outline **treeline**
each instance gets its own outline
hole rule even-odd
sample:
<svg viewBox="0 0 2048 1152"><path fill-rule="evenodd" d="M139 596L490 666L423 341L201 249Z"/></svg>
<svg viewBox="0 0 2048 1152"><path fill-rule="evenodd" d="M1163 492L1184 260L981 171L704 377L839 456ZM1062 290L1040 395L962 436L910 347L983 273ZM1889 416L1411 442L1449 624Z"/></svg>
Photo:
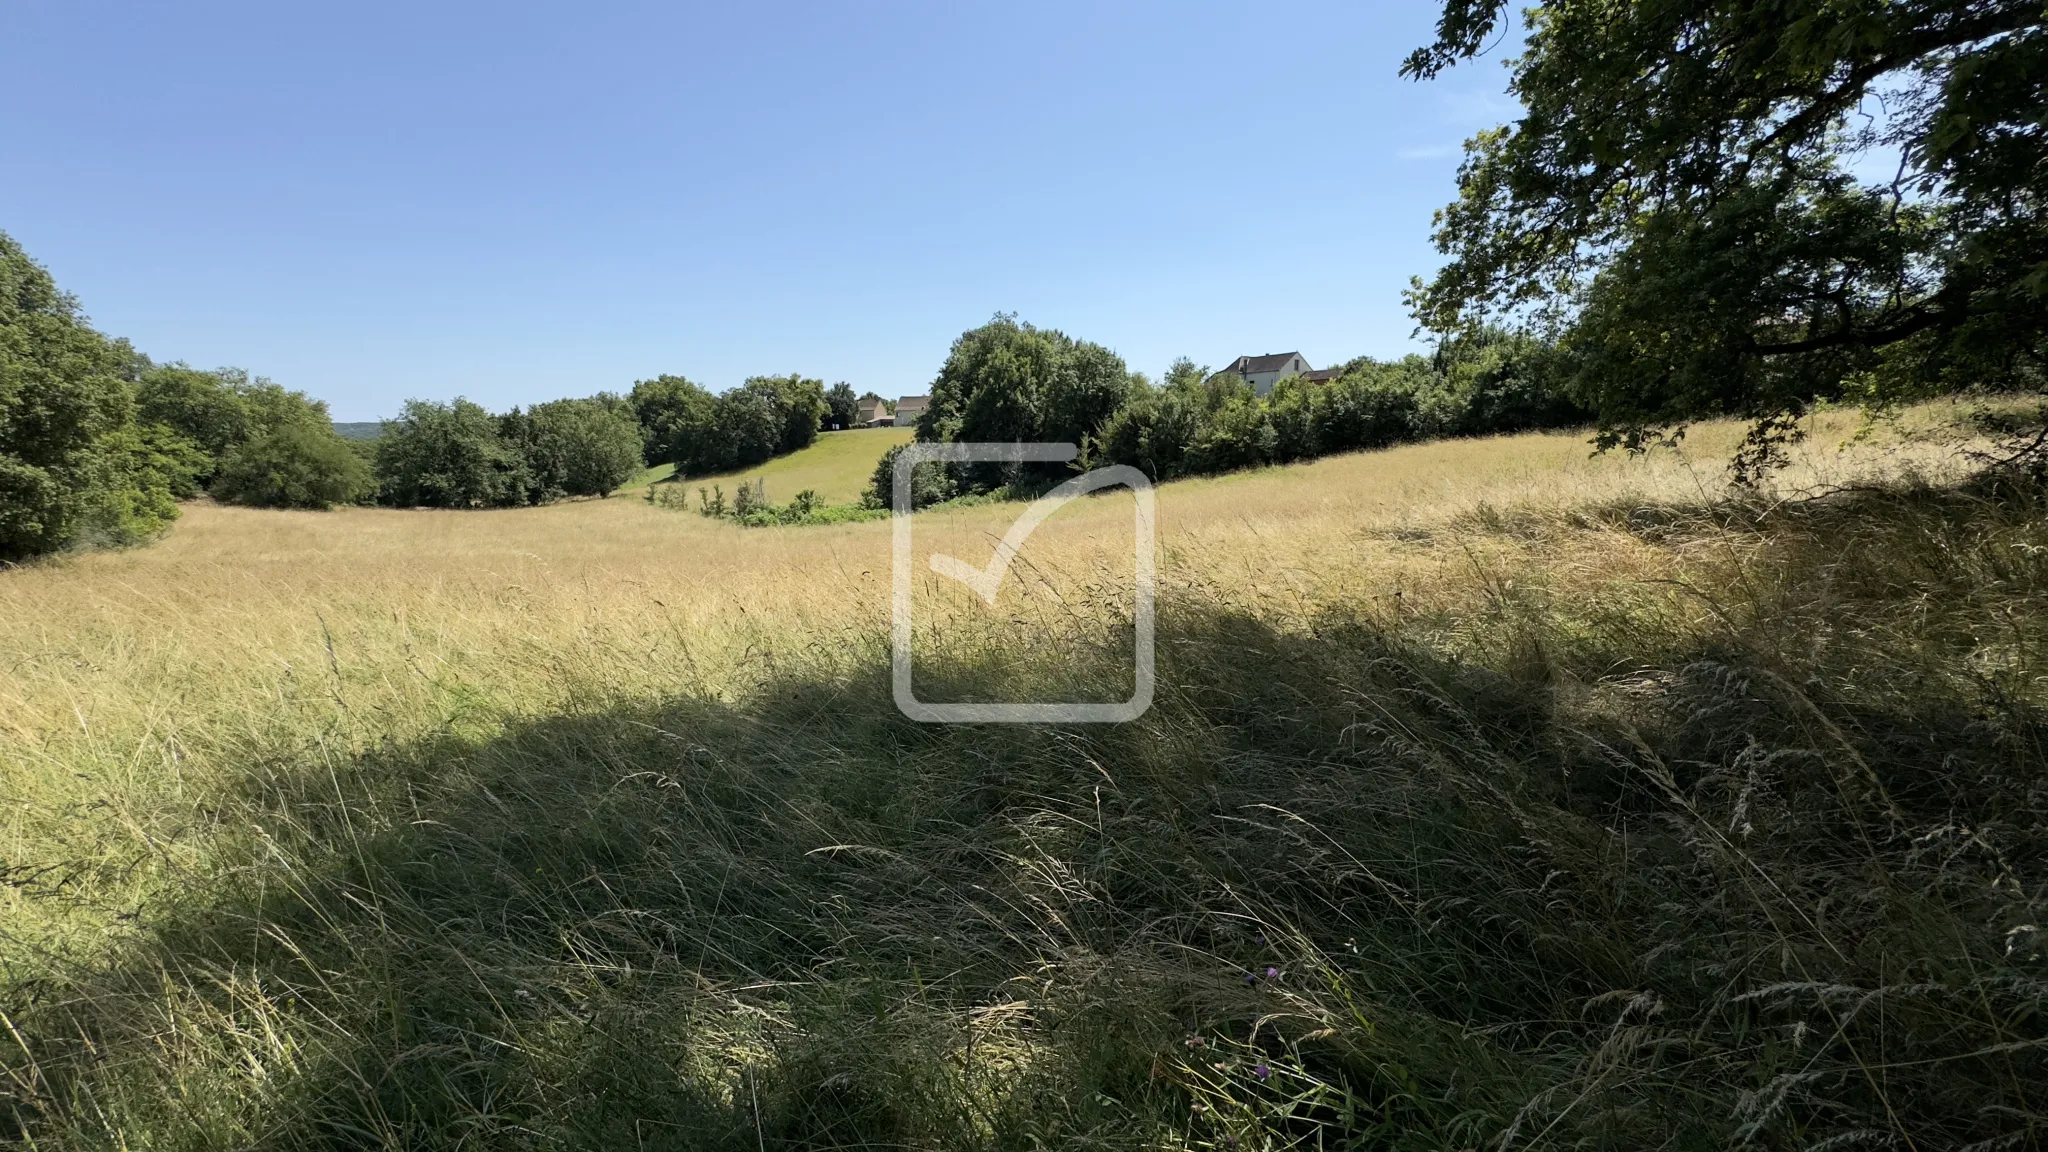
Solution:
<svg viewBox="0 0 2048 1152"><path fill-rule="evenodd" d="M334 434L324 404L239 372L201 373L177 364L158 366L124 340L108 338L90 326L72 298L5 233L0 233L0 561L14 562L79 544L126 544L149 538L177 518L178 500L206 492L236 503L318 508L361 497L370 483L368 466Z"/></svg>
<svg viewBox="0 0 2048 1152"><path fill-rule="evenodd" d="M1132 465L1158 481L1296 461L1328 454L1444 437L1505 433L1589 424L1594 416L1558 387L1552 348L1527 338L1493 330L1442 345L1435 354L1384 361L1362 356L1347 363L1333 380L1282 379L1263 397L1236 374L1216 374L1182 358L1156 384L1103 346L1000 316L958 338L931 388L931 402L916 427L919 441L1066 442L1082 446L1082 466ZM920 505L1006 487L1027 493L1065 476L1067 465L928 465L913 478L914 499ZM894 450L875 469L868 501L885 507L892 501Z"/></svg>
<svg viewBox="0 0 2048 1152"><path fill-rule="evenodd" d="M653 464L674 464L684 478L749 466L810 445L823 428L852 427L860 400L849 387L794 375L755 377L719 396L677 375L639 382L627 398L607 393L494 414L469 401L410 401L373 441L338 436L324 403L236 369L201 371L182 364L158 365L127 343L94 330L71 297L5 233L0 233L0 562L13 562L78 545L134 543L160 533L178 515L178 502L204 493L224 503L314 510L370 502L399 507L488 508L544 503L567 496L606 496Z"/></svg>
<svg viewBox="0 0 2048 1152"><path fill-rule="evenodd" d="M635 384L629 400L642 430L645 456L649 464L673 464L679 477L706 475L752 466L811 445L825 425L852 426L858 401L849 385L841 382L828 391L822 381L793 375L751 377L739 386L717 395L681 376L665 375Z"/></svg>

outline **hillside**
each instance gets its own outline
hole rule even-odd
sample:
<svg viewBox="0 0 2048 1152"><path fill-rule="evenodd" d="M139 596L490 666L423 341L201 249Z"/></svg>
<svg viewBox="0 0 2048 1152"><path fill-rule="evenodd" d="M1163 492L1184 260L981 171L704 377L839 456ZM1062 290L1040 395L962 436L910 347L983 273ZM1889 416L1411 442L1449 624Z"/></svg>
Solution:
<svg viewBox="0 0 2048 1152"><path fill-rule="evenodd" d="M506 511L280 513L197 503L163 542L0 574L0 789L5 808L0 1131L38 1148L764 1148L1797 1147L1902 1132L1919 1148L2027 1142L2048 1039L2038 895L2048 883L2048 499L2028 482L1987 480L1924 431L1955 415L1933 406L1842 450L1854 418L1827 414L1773 492L1739 496L1720 485L1736 428L1700 425L1676 452L1592 457L1576 433L1443 441L1160 487L1159 695L1126 726L919 726L890 701L890 523L751 530L620 498ZM1130 499L1113 494L1071 503L1034 534L993 608L927 570L935 550L980 563L1018 506L956 507L917 522L918 689L948 699L1113 698L1130 690ZM830 435L768 482L848 494L895 432Z"/></svg>
<svg viewBox="0 0 2048 1152"><path fill-rule="evenodd" d="M823 502L833 504L857 502L868 487L875 465L888 448L912 440L914 428L892 428L822 432L814 445L749 469L689 479L682 482L693 494L698 487L721 486L729 493L742 482L760 478L766 482L768 500L783 503L805 489L815 490Z"/></svg>
<svg viewBox="0 0 2048 1152"><path fill-rule="evenodd" d="M333 425L335 432L345 439L362 440L376 440L383 434L383 421L353 422L334 421Z"/></svg>

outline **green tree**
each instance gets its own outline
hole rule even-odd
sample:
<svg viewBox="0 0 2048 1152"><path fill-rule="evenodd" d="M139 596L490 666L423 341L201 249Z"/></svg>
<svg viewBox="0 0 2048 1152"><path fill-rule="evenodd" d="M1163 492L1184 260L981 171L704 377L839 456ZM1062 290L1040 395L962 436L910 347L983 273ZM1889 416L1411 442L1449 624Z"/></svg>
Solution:
<svg viewBox="0 0 2048 1152"><path fill-rule="evenodd" d="M1769 466L1811 402L1841 396L1881 405L1962 387L2042 389L2048 295L2048 21L2039 0L1898 0L1888 3L1610 3L1605 0L1556 0L1529 8L1527 48L1512 66L1523 119L1470 140L1455 202L1438 214L1435 241L1450 261L1410 299L1424 325L1450 335L1498 318L1559 336L1557 370L1569 391L1599 416L1603 444L1639 447L1691 419L1731 413L1755 421L1740 469ZM1446 0L1436 42L1410 56L1402 71L1426 79L1493 40L1506 0ZM1899 156L1895 178L1864 183L1850 174L1852 161L1882 147ZM1881 96L1889 116L1858 116Z"/></svg>
<svg viewBox="0 0 2048 1152"><path fill-rule="evenodd" d="M526 416L529 429L525 438L529 482L544 494L536 502L556 494L606 496L639 473L643 465L641 429L630 408L603 398L571 399L535 405Z"/></svg>
<svg viewBox="0 0 2048 1152"><path fill-rule="evenodd" d="M143 422L167 427L199 446L215 463L252 435L252 422L248 402L221 373L203 371L175 363L146 370L136 388L137 416Z"/></svg>
<svg viewBox="0 0 2048 1152"><path fill-rule="evenodd" d="M785 454L800 450L815 442L821 423L829 409L822 381L793 374L785 376L749 378L747 385L762 385L770 390L781 426L775 454Z"/></svg>
<svg viewBox="0 0 2048 1152"><path fill-rule="evenodd" d="M823 419L826 424L835 425L841 429L848 429L853 427L857 418L859 401L850 384L843 381L833 384L825 393L827 411Z"/></svg>
<svg viewBox="0 0 2048 1152"><path fill-rule="evenodd" d="M160 453L135 422L132 387L145 361L123 342L109 340L88 325L73 300L5 233L0 233L0 560L17 561L80 542L125 543L145 538L163 529L177 514Z"/></svg>
<svg viewBox="0 0 2048 1152"><path fill-rule="evenodd" d="M702 457L705 472L730 470L762 463L776 455L786 432L786 412L780 404L780 394L776 386L765 378L756 377L718 396L713 415L712 435Z"/></svg>
<svg viewBox="0 0 2048 1152"><path fill-rule="evenodd" d="M713 430L716 399L709 391L681 376L665 375L635 383L628 400L641 428L644 457L649 464L674 464L680 475L701 474L711 470L706 459Z"/></svg>
<svg viewBox="0 0 2048 1152"><path fill-rule="evenodd" d="M989 323L960 335L931 387L931 402L917 425L918 440L1081 443L1096 435L1132 394L1132 376L1121 358L1102 346L1019 322L1013 315L998 315ZM984 467L967 470L978 487L994 483L998 469ZM1046 478L1057 475L1064 465L1029 465L1020 471Z"/></svg>
<svg viewBox="0 0 2048 1152"><path fill-rule="evenodd" d="M228 459L239 449L286 426L304 426L319 436L334 436L326 404L234 367L203 372L178 363L145 370L135 388L137 417L147 426L158 428L197 449L196 467L191 453L172 452L165 458L182 460L173 472L172 491L179 497L193 496L199 488L208 488L217 499L245 502L227 493L253 491L242 483L222 491L215 483ZM156 435L151 443L164 448L172 447L164 435ZM301 437L293 443L310 443Z"/></svg>
<svg viewBox="0 0 2048 1152"><path fill-rule="evenodd" d="M383 436L376 441L376 474L381 502L400 507L486 508L514 506L526 502L529 484L523 455L501 436L497 419L476 403L460 398L448 404L409 399L399 419L388 423Z"/></svg>
<svg viewBox="0 0 2048 1152"><path fill-rule="evenodd" d="M327 510L337 505L364 502L376 489L369 470L359 453L330 429L302 421L287 421L229 450L211 487L213 497L227 502L261 507Z"/></svg>

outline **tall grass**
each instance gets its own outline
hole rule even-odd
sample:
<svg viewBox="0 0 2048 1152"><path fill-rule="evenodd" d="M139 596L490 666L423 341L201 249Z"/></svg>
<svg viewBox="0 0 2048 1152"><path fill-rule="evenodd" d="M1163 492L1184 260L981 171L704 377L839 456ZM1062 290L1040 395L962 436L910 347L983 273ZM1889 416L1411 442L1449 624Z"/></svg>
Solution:
<svg viewBox="0 0 2048 1152"><path fill-rule="evenodd" d="M1112 728L925 727L898 718L887 694L887 524L753 532L618 500L511 512L282 514L198 507L163 546L8 574L0 584L0 754L6 775L0 1124L33 1147L1027 1148L1032 1147L2031 1147L2042 1143L2044 813L2048 535L2040 489L1965 477L1936 451L1880 440L1839 455L1831 427L1777 494L1731 498L1715 482L1733 429L1703 429L1689 458L1593 459L1565 435L1426 445L1163 489L1159 697L1142 721ZM921 682L963 698L1127 692L1128 503L1104 496L1047 522L993 613L933 580L919 583ZM1014 509L964 508L919 523L919 547L977 559Z"/></svg>

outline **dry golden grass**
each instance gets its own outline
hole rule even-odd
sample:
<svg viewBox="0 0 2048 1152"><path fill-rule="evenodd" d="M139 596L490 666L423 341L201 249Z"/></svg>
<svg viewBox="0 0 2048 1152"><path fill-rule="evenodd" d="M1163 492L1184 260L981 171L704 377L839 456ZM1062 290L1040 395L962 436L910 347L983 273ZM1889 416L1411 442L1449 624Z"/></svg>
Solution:
<svg viewBox="0 0 2048 1152"><path fill-rule="evenodd" d="M238 716L258 727L287 707L333 708L335 695L359 716L377 712L395 729L438 720L427 684L518 715L595 692L625 696L744 686L749 665L776 653L878 635L888 626L889 523L754 530L619 498L519 510L282 512L193 504L166 540L134 551L81 555L0 578L0 728L17 749L85 738L140 739L145 732ZM1163 584L1226 588L1276 622L1307 618L1320 605L1401 598L1405 612L1443 611L1486 595L1489 568L1504 565L1588 593L1610 579L1639 579L1670 556L1619 530L1589 528L1566 539L1524 540L1458 529L1478 509L1560 510L1644 503L1705 501L1719 494L1735 426L1699 427L1681 449L1639 459L1590 453L1581 434L1563 433L1437 442L1166 486L1158 495ZM1038 583L1094 583L1129 566L1131 501L1112 493L1072 505L1040 529L998 607L1004 615ZM1937 478L1962 466L1945 444L1902 445L1893 433L1844 448L1856 417L1827 415L1778 484L1791 493L1912 469ZM920 518L917 565L923 589L939 589L923 558L938 549L981 563L1020 506L985 504ZM872 437L874 455L903 438L894 430L830 438ZM853 475L842 458L818 466Z"/></svg>
<svg viewBox="0 0 2048 1152"><path fill-rule="evenodd" d="M666 900L666 914L680 924L703 898L715 922L731 873L690 873L696 849L664 848L667 826L639 815L679 803L706 830L689 844L727 853L720 868L779 870L793 890L827 866L816 854L869 850L825 829L890 818L866 813L867 789L904 788L895 794L913 810L942 800L902 785L902 773L924 771L923 786L970 799L982 785L966 782L980 756L991 773L1054 773L1058 740L1007 733L987 743L961 736L922 759L920 734L887 727L886 698L862 677L887 664L891 524L745 529L634 499L583 501L507 512L341 510L326 515L192 505L170 535L148 549L85 555L0 575L0 851L11 876L32 879L0 887L0 937L20 952L7 958L10 979L34 982L41 972L92 971L64 978L79 996L135 998L129 1071L159 1059L163 1069L122 1081L115 1072L74 1073L101 1094L60 1102L70 1057L53 1055L80 1030L46 1017L0 1069L15 1077L9 1090L51 1133L85 1115L69 1144L118 1147L144 1119L91 1121L92 1109L115 1107L118 1115L175 1115L185 1088L163 1091L155 1083L213 1084L214 1119L192 1120L181 1138L190 1147L232 1131L260 1144L268 1114L313 1116L329 1105L283 1106L278 1085L316 1080L320 1059L349 1064L356 1046L387 1073L410 1057L412 1041L394 1032L386 1049L361 1036L385 992L339 993L309 1017L302 1001L337 980L351 989L381 987L376 971L444 926L427 897L390 895L383 880L321 879L321 866L383 877L382 851L395 861L390 877L431 852L407 836L450 835L506 844L548 819L580 820L516 773L485 785L473 751L501 745L508 763L561 753L555 768L572 782L602 778L595 791L563 787L579 804L629 804L613 816L622 843L599 842L578 858L588 875L543 894L538 877L562 854L584 851L580 824L564 849L533 848L534 878L510 875L503 864L520 850L479 851L476 875L505 886L490 898L547 908L555 926L538 941L457 936L460 966L474 947L498 948L530 968L523 989L616 975L646 961L619 926ZM1168 661L1194 684L1170 679L1161 686L1170 715L1122 744L1112 734L1077 756L1113 793L1155 769L1171 815L1145 817L1118 843L1146 844L1140 855L1161 877L1205 856L1175 841L1182 781L1270 751L1266 777L1248 778L1241 800L1253 801L1286 783L1312 800L1325 785L1317 774L1356 749L1368 719L1329 720L1337 706L1303 720L1287 711L1319 686L1397 666L1385 700L1441 693L1443 708L1476 710L1498 684L1484 677L1458 689L1414 686L1467 660L1528 688L1567 718L1560 724L1593 726L1632 711L1676 674L1661 664L1730 643L1767 643L1776 620L1819 637L1828 629L1830 596L1869 601L1852 643L1898 628L1900 650L1937 646L1894 600L1903 593L1858 591L1855 573L1822 572L1828 558L1796 555L1798 533L1722 530L1723 464L1740 430L1721 424L1696 428L1682 448L1635 458L1590 455L1583 436L1544 434L1401 447L1261 472L1169 484L1158 491L1164 612L1180 614L1167 631L1191 654ZM1018 504L938 509L917 521L920 654L969 655L976 669L1012 662L1018 675L1055 697L1106 682L1093 665L1064 685L1047 670L1127 614L1131 502L1120 492L1070 504L1033 537L993 611L924 569L925 556L943 550L979 565L1019 510ZM1007 1124L997 1110L1042 1066L1054 1097L1069 1093L1048 1040L1031 1030L1031 1006L975 986L970 1007L923 1001L937 971L886 968L890 950L922 933L955 932L960 915L940 899L993 880L964 870L965 878L895 891L854 908L854 919L874 920L880 943L830 962L876 965L872 978L902 992L892 1021L925 1019L945 1034L928 1042L907 1032L873 1044L955 1052L961 1082L928 1085L934 1117L965 1107L964 1131L991 1135ZM1116 899L1081 879L1089 806L1068 796L1040 797L1047 810L998 824L1023 838L990 857L1015 863L1015 908L1044 908L1043 939L1011 927L1005 947L961 944L962 965L988 965L996 985L1035 980L1032 964L1044 965L1043 1005L1063 997L1117 998L1088 983L1105 960L1084 946L1080 923ZM821 967L813 979L776 982L735 960L723 975L691 973L660 1011L712 989L720 999L682 1047L735 1125L735 1148L763 1140L754 1077L776 1072L799 1096L857 1074L815 1071L785 1060L762 1036L799 1034L801 989L831 1000L839 986ZM1905 475L1950 481L1965 472L1953 443L1921 433L1946 426L1954 415L1940 405L1908 412L1899 425L1843 448L1858 426L1852 414L1826 413L1778 483L1784 498ZM247 962L190 973L174 939L139 977L121 957L126 943L166 918L184 933L227 913L196 914L187 921L162 912L217 886L235 892L238 876L258 876L256 931L288 950L260 966L252 943ZM1496 717L1446 721L1432 737L1428 709L1390 721L1381 758L1423 757L1416 780L1448 779L1453 767L1479 765L1480 792L1512 769L1512 732L1464 740ZM1381 1037L1345 1015L1351 991L1288 987L1283 1012L1357 1046L1346 1059L1460 1068L1476 1057L1425 1029ZM1257 896L1265 912L1231 895L1217 915L1260 920L1278 941L1291 893L1357 880L1356 870L1314 848L1285 848ZM1602 1088L1572 1057L1552 1066L1537 1045L1503 1056L1491 1132L1565 1082L1574 1085L1553 1103ZM328 949L353 960L295 960L308 923L263 929L264 884L288 888L322 924L336 914L330 902L354 900L370 919L331 931ZM361 1099L335 1088L346 1123L374 1126L388 1143L434 1132L493 1131L504 1118L447 1102L449 1119L370 1115ZM539 1066L560 1056L554 1088L576 1083L578 1060L619 1059L575 1055L563 1023L530 1021L506 1011L499 1034ZM2034 638L1976 641L1968 658L2022 702L2047 695L2032 668ZM1187 972L1162 968L1158 955L1130 959L1153 985L1192 980L1200 1004L1227 1002L1237 987L1235 945L1207 938L1201 959L1226 965L1219 987L1194 958ZM1264 1085L1207 1083L1208 1065L1152 1062L1150 1081L1228 1107L1252 1108ZM1385 827L1363 823L1342 834L1353 853L1439 818L1420 791L1390 776L1373 777L1402 797ZM1563 959L1536 959L1541 933L1495 966L1531 968L1500 987L1525 993ZM1425 936L1388 947L1390 970L1410 971L1398 948L1414 948L1418 987L1443 984ZM729 711L687 729L659 712L675 700L726 701ZM1699 518L1674 533L1646 531L1631 509L1700 510ZM831 465L843 477L867 471L848 464L852 436L872 436L874 456L901 435L857 433L837 439ZM1327 796L1326 824L1334 829L1381 800ZM843 896L829 885L791 898L827 920ZM441 740L467 751L450 754L448 796L419 798L435 782ZM947 841L921 864L934 870L982 857ZM1468 832L1453 819L1426 832L1449 858ZM449 1014L511 994L495 986L451 996ZM1310 938L1320 926L1303 919L1298 963L1343 942ZM1595 827L1574 867L1590 875L1609 832ZM929 907L933 919L883 931L897 907ZM776 923L770 936L817 931L809 910ZM1946 654L1915 665L1902 657L1899 679L1924 666L1967 678ZM683 756L704 778L670 782L664 757ZM827 791L800 797L790 775L817 769ZM1207 852L1227 851L1240 818L1227 812ZM617 886L619 907L598 914L584 910L591 894ZM2022 534L1983 547L1995 559L2034 546ZM878 718L865 726L833 711L843 695ZM794 682L823 695L754 706ZM599 738L556 727L564 718L599 717ZM614 743L639 730L656 731L652 749L619 750ZM1502 820L1521 820L1528 800L1494 795ZM786 834L786 842L751 841L754 854L735 846L766 825ZM1474 860L1505 861L1510 850L1474 838ZM621 801L648 776L677 791ZM386 778L389 761L426 774L402 786ZM805 717L831 713L847 732L810 730ZM668 859L662 879L638 874L634 860ZM276 991L291 972L319 970L290 994ZM791 1139L801 1142L812 1112L796 1107ZM1192 902L1195 880L1157 883ZM1096 788L1091 819L1102 834L1104 789ZM1184 1146L1161 1131L1133 1145ZM1617 671L1601 663L1617 652L1638 663ZM1529 908L1568 907L1538 890ZM976 843L972 823L962 823L961 844ZM1468 1106L1445 1095L1443 1116ZM578 1117L581 1103L546 1104ZM376 826L383 848L360 843ZM1575 982L1558 997L1591 995ZM784 484L821 485L791 472ZM1358 639L1358 628L1399 640Z"/></svg>

